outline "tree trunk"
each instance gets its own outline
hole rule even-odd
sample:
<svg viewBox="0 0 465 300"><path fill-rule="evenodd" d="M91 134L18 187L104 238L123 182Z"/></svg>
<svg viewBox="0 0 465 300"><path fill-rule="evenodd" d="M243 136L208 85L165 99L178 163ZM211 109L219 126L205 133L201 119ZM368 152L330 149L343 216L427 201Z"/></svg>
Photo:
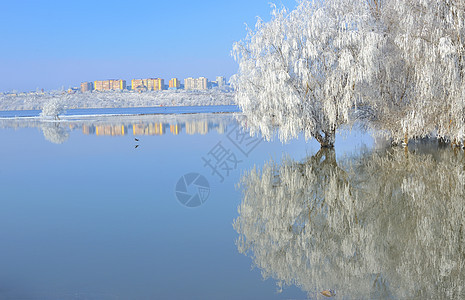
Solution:
<svg viewBox="0 0 465 300"><path fill-rule="evenodd" d="M334 147L335 139L335 134L336 130L334 129L327 131L323 131L324 137L321 133L317 133L315 136L316 140L320 143L321 148L332 148Z"/></svg>

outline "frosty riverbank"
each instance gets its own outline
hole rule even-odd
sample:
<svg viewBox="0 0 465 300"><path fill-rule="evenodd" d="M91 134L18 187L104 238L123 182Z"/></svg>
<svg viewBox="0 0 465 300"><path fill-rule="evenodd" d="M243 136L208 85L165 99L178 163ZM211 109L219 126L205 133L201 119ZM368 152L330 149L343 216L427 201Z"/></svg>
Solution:
<svg viewBox="0 0 465 300"><path fill-rule="evenodd" d="M66 109L91 108L112 108L135 107L170 106L195 106L218 105L230 105L234 104L234 92L231 92L213 89L205 91L173 91L169 90L138 93L123 91L125 92L102 92L84 93L68 94L64 92L32 93L12 94L0 95L0 110L42 110L45 104L53 100L57 99L63 104Z"/></svg>

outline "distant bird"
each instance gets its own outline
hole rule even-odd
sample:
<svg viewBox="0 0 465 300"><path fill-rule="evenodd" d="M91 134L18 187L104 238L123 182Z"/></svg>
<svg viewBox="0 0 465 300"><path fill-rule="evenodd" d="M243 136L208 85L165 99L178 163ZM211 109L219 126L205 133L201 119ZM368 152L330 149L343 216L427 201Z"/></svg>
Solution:
<svg viewBox="0 0 465 300"><path fill-rule="evenodd" d="M329 289L330 290L325 290L319 293L326 297L334 297L336 294L333 290Z"/></svg>
<svg viewBox="0 0 465 300"><path fill-rule="evenodd" d="M135 141L139 141L139 139L135 138Z"/></svg>
<svg viewBox="0 0 465 300"><path fill-rule="evenodd" d="M138 148L139 146L140 145L136 145L135 148Z"/></svg>

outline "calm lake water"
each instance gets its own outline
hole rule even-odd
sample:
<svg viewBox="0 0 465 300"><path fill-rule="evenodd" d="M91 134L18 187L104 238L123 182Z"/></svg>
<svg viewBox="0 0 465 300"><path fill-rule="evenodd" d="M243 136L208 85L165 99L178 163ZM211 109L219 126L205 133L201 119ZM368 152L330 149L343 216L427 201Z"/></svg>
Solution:
<svg viewBox="0 0 465 300"><path fill-rule="evenodd" d="M298 139L284 145L278 141L270 142L244 135L233 114L196 114L186 115L108 117L71 119L58 122L42 122L37 119L0 119L0 192L0 299L322 299L320 292L331 289L335 294L334 299L407 299L444 298L459 299L464 296L465 240L465 160L463 151L422 144L410 145L408 149L384 149L367 134L356 130L337 136L335 151L320 151L317 142Z"/></svg>

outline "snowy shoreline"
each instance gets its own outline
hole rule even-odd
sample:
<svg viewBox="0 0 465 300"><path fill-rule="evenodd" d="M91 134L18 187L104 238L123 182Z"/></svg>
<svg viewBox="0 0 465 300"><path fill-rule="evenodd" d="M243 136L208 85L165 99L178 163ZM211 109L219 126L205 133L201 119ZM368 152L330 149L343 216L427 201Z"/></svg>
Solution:
<svg viewBox="0 0 465 300"><path fill-rule="evenodd" d="M200 106L223 105L234 105L234 92L214 89L203 91L191 91L179 90L175 91L169 90L138 93L126 91L102 92L91 92L71 94L60 91L45 93L13 94L8 94L0 95L0 111L42 110L45 104L52 100L59 100L64 105L66 109L84 109L115 108L153 107L158 106Z"/></svg>

